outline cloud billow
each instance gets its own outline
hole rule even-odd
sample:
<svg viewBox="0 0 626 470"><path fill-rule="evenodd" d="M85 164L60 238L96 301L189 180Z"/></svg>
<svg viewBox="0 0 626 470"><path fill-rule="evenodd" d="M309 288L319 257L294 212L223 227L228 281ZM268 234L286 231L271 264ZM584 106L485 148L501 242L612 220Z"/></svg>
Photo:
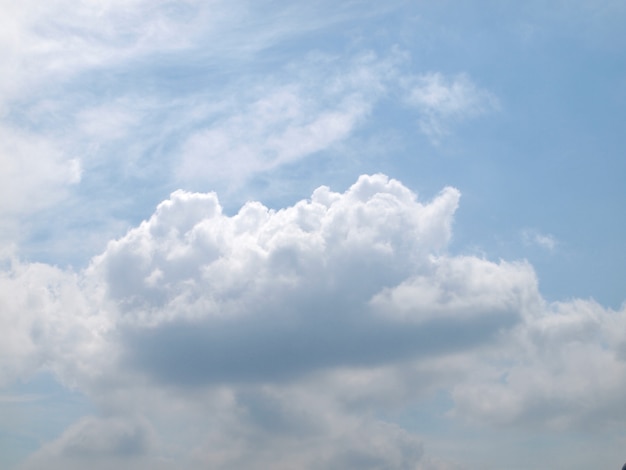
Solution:
<svg viewBox="0 0 626 470"><path fill-rule="evenodd" d="M529 426L549 428L600 426L623 419L621 392L626 375L623 331L625 312L605 309L594 302L579 300L550 304L540 295L534 270L527 261L491 261L474 256L452 254L447 250L460 192L448 187L426 203L398 181L378 174L362 177L342 194L320 186L309 198L277 211L249 201L235 215L225 215L215 194L175 191L148 219L114 242L81 273L11 259L0 280L0 323L11 340L0 344L0 383L6 383L48 369L64 384L84 392L104 416L82 419L31 457L32 469L51 461L51 468L80 468L88 457L104 468L124 461L134 468L175 468L157 450L170 431L170 419L198 433L183 433L171 451L176 457L176 468L412 468L423 460L420 440L401 426L380 418L387 409L408 406L436 388L451 398L450 417L501 426Z"/></svg>
<svg viewBox="0 0 626 470"><path fill-rule="evenodd" d="M342 195L322 186L307 200L276 212L256 203L249 203L233 216L224 215L215 194L175 192L150 219L109 246L90 268L91 275L105 279L109 297L119 306L118 333L125 363L159 381L185 386L224 383L279 381L297 378L314 371L338 367L371 367L470 348L519 321L523 298L515 284L489 283L489 279L520 272L521 282L535 288L533 272L526 267L467 258L461 263L444 255L460 193L447 187L432 202L422 203L402 184L383 175L363 176ZM444 286L441 277L448 276L451 281ZM411 302L411 296L429 300ZM480 289L480 278L488 281Z"/></svg>

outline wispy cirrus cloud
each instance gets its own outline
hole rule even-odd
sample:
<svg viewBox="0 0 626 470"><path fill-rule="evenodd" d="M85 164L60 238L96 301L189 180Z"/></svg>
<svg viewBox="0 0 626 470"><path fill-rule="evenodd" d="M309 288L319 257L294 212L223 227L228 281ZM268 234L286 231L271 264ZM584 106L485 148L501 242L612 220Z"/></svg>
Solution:
<svg viewBox="0 0 626 470"><path fill-rule="evenodd" d="M550 234L546 234L536 230L530 229L526 229L522 231L522 236L523 242L527 245L534 245L551 252L555 250L558 244L558 240L554 236Z"/></svg>
<svg viewBox="0 0 626 470"><path fill-rule="evenodd" d="M371 53L352 58L345 66L336 58L318 56L294 65L295 72L289 81L253 87L254 92L235 97L235 104L224 109L203 129L190 135L183 144L177 175L180 181L211 180L225 180L240 184L253 175L267 172L330 149L353 134L360 124L366 120L379 100L385 95L390 82L397 74L395 58L379 58Z"/></svg>
<svg viewBox="0 0 626 470"><path fill-rule="evenodd" d="M419 124L420 130L425 134L435 143L439 142L450 130L454 124L497 110L500 105L496 96L487 90L480 88L465 74L447 77L439 73L427 73L410 80L407 85L409 92L407 99L407 103L417 108L420 113Z"/></svg>
<svg viewBox="0 0 626 470"><path fill-rule="evenodd" d="M465 74L448 76L438 73L416 75L407 72L405 65L406 57L400 51L394 51L388 56L381 56L371 53L353 56L346 64L334 57L314 56L289 68L297 71L289 81L256 88L254 93L237 97L237 102L216 115L205 128L190 135L182 145L181 160L177 172L180 181L207 180L242 182L256 174L265 173L325 151L332 151L336 145L357 133L365 122L383 105L395 105L398 99L408 104L417 111L420 128L434 143L440 143L456 123L491 112L499 108L498 100L492 93L480 88Z"/></svg>
<svg viewBox="0 0 626 470"><path fill-rule="evenodd" d="M216 63L233 62L231 74L236 74L242 57L250 57L289 37L339 21L347 14L346 8L340 7L331 15L319 5L299 8L287 7L264 11L277 21L258 21L258 5L248 2L147 2L143 1L71 2L60 0L41 6L28 1L4 6L0 42L0 54L5 72L0 79L0 129L6 149L0 148L6 179L2 187L10 189L15 196L4 200L24 203L18 210L28 212L28 204L38 208L47 207L77 193L70 185L78 180L79 169L86 173L91 186L99 178L132 180L142 171L132 165L164 167L163 174L168 174L173 155L159 150L165 147L173 148L177 138L186 139L198 129L191 108L201 113L204 106L192 106L200 100L218 101L220 92L206 93L212 86L204 79ZM313 143L313 138L334 141L351 126L359 111L347 104L343 108L306 123L304 131L294 127L286 138L300 142L305 153L324 145ZM170 78L172 71L178 74L194 73L197 77L186 90L177 87L176 96L172 96ZM230 110L231 123L246 108L245 101L240 108ZM155 54L170 66L155 71ZM209 112L196 118L204 122L212 117ZM36 196L47 191L52 197ZM281 150L280 155L287 155L290 150ZM130 133L139 126L143 131ZM34 189L34 197L25 197ZM37 160L37 165L24 163ZM12 184L24 180L24 185Z"/></svg>
<svg viewBox="0 0 626 470"><path fill-rule="evenodd" d="M224 189L240 188L257 175L267 176L285 167L306 161L312 156L340 157L339 146L360 131L376 115L381 104L395 103L400 82L414 76L406 69L406 54L394 49L386 53L358 51L336 55L313 51L280 64L272 73L247 71L242 58L262 60L264 52L286 41L354 18L357 4L330 7L329 1L299 7L284 5L264 12L263 21L259 20L259 5L248 2L160 2L148 4L144 1L69 4L61 0L36 8L27 3L8 7L6 23L12 25L0 36L5 62L12 72L0 78L0 105L5 111L0 127L9 148L2 152L5 165L5 187L13 196L6 201L7 242L32 243L33 257L52 250L70 263L84 262L105 240L85 233L78 234L72 253L63 254L45 239L88 222L110 236L119 235L119 228L138 215L138 199L129 195L138 184L145 188L144 198L155 201L177 187L205 188L210 185ZM53 209L56 224L20 220L9 213L31 214L41 209ZM76 210L89 198L90 211ZM225 80L215 79L215 69Z"/></svg>

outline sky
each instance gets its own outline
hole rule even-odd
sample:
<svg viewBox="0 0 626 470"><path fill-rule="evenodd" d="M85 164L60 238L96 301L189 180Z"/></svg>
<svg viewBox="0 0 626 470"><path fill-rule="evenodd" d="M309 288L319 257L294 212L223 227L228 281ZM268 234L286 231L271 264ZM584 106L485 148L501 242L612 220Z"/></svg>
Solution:
<svg viewBox="0 0 626 470"><path fill-rule="evenodd" d="M64 469L386 469L431 470L620 468L626 459L626 184L626 4L611 0L448 1L114 0L0 1L0 419L0 467L13 470Z"/></svg>

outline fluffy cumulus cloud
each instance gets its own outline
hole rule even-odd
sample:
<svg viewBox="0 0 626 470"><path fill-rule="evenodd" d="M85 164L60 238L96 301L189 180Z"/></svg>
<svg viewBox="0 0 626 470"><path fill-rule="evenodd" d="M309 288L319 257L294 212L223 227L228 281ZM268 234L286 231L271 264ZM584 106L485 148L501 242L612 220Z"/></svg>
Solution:
<svg viewBox="0 0 626 470"><path fill-rule="evenodd" d="M534 428L546 427L559 430L572 429L609 429L626 419L626 408L623 403L621 390L626 382L626 370L624 356L626 308L616 311L604 308L592 301L575 300L570 302L558 303L537 311L507 337L511 344L509 349L498 349L499 354L506 353L497 360L493 357L483 362L484 370L467 382L457 385L454 392L457 409L454 413L462 413L469 418L504 426L519 425Z"/></svg>
<svg viewBox="0 0 626 470"><path fill-rule="evenodd" d="M78 275L45 264L35 263L21 263L13 258L3 259L4 270L0 271L0 326L3 332L3 340L0 346L0 384L5 385L17 379L25 379L34 372L43 368L50 368L60 373L59 367L68 368L68 377L74 376L79 369L90 370L94 364L82 360L97 334L104 328L100 317L88 315L92 310L79 283Z"/></svg>
<svg viewBox="0 0 626 470"><path fill-rule="evenodd" d="M48 266L9 260L0 282L2 306L0 320L12 341L2 343L1 379L6 383L43 368L53 371L61 382L88 395L101 415L82 419L31 457L26 468L82 468L87 460L97 467L256 469L260 468L371 469L457 468L453 463L424 455L423 439L384 415L387 411L414 406L437 390L446 390L452 401L449 417L500 426L537 426L543 428L613 425L626 417L620 394L626 381L626 310L612 311L586 300L549 304L540 296L534 271L527 262L492 261L447 252L460 191L448 187L426 203L399 182L381 175L363 176L342 194L321 186L307 199L277 211L251 201L233 215L224 213L216 194L175 191L148 219L108 246L84 272L75 274Z"/></svg>
<svg viewBox="0 0 626 470"><path fill-rule="evenodd" d="M432 274L448 263L442 255L450 235L452 217L458 203L459 191L448 187L433 201L424 205L399 182L378 175L361 177L344 195L323 187L317 189L309 200L275 212L258 203L248 203L234 216L224 215L215 194L177 192L159 206L154 216L119 240L110 243L106 251L94 260L88 274L106 282L108 298L118 306L115 313L126 361L158 381L200 385L218 383L287 380L318 370L340 366L367 366L429 353L432 348L443 349L455 347L455 341L432 345L432 334L455 334L460 324L470 319L468 309L451 312L445 319L432 314L431 309L447 300L438 298L405 314L411 321L390 320L384 301L370 302L374 295L409 278L420 287L408 286L404 290L419 290ZM465 336L469 344L489 336L502 326L515 321L517 312L505 305L485 305L475 313L485 324Z"/></svg>

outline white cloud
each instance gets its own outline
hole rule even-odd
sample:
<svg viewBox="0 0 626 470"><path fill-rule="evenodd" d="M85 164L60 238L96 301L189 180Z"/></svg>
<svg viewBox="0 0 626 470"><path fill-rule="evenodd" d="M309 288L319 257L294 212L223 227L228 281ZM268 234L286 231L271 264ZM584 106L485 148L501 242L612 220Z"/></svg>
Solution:
<svg viewBox="0 0 626 470"><path fill-rule="evenodd" d="M14 217L20 214L25 214L47 206L62 199L70 186L79 182L81 177L80 163L77 158L65 155L56 141L29 132L25 132L19 129L0 126L0 165L3 169L0 173L0 214Z"/></svg>
<svg viewBox="0 0 626 470"><path fill-rule="evenodd" d="M159 206L152 217L121 239L112 242L81 277L48 266L15 262L3 281L4 321L15 342L4 344L3 357L13 358L2 370L5 383L43 367L55 372L63 383L78 387L116 419L114 428L131 426L123 416L151 416L157 433L168 433L160 421L177 414L194 423L199 409L222 409L216 422L208 426L197 423L200 432L185 444L175 440L169 452L183 460L191 445L198 446L189 468L203 461L215 468L257 468L273 464L287 468L412 468L422 455L420 440L394 424L352 414L332 391L313 385L318 381L343 387L361 369L394 367L394 363L458 348L455 344L432 345L431 336L456 329L454 317L450 324L403 325L376 315L367 302L384 287L391 287L417 271L432 269L432 255L445 250L459 193L450 187L429 203L419 203L414 194L397 181L376 175L362 177L343 194L321 186L309 199L277 212L251 202L233 216L223 215L215 194L176 192ZM65 468L80 467L83 458L66 449L82 449L105 465L119 458L103 455L122 446L103 423L89 420L79 423L32 458L34 468L43 460ZM486 340L501 323L488 321L462 344L463 349ZM168 390L173 389L183 396L173 401ZM132 465L149 466L141 457ZM27 317L17 315L23 309L29 312Z"/></svg>
<svg viewBox="0 0 626 470"><path fill-rule="evenodd" d="M320 154L334 152L376 113L399 98L415 109L421 131L437 144L459 123L498 109L498 99L466 74L410 73L400 54L303 55L286 66L273 52L289 57L310 38L301 33L323 28L364 9L362 2L314 2L300 6L277 2L132 0L20 2L0 0L0 63L4 64L0 82L0 252L0 387L25 380L38 370L52 371L63 385L84 392L100 416L82 419L31 458L29 468L135 468L453 468L452 462L423 456L422 439L393 421L387 411L414 407L437 390L454 400L452 416L495 426L582 430L618 426L626 416L621 398L626 380L625 310L611 311L591 301L575 300L549 305L542 299L532 267L524 261L494 261L447 252L460 193L451 187L425 203L398 182L379 175L363 177L343 194L321 187L309 198L277 212L252 201L234 215L224 215L216 194L176 191L150 218L115 241L82 272L13 259L9 243L27 238L31 227L49 258L61 238L69 251L77 251L78 230L120 233L121 201L154 200L176 180L185 187L224 182L225 187ZM552 252L559 244L554 236L528 230L523 240ZM38 399L9 390L0 397L7 408ZM127 191L141 177L148 195ZM260 61L247 60L272 45L280 45ZM358 27L347 49L359 47ZM48 228L64 236L46 240Z"/></svg>
<svg viewBox="0 0 626 470"><path fill-rule="evenodd" d="M200 61L209 67L217 61L238 60L232 52L253 53L300 31L306 17L302 10L315 11L317 28L336 20L342 13L324 18L316 8L270 10L269 16L288 14L296 21L287 24L258 21L256 5L248 2L147 1L143 0L101 2L56 0L42 4L28 0L19 3L3 1L0 23L0 58L4 72L0 79L0 160L3 169L0 184L3 190L0 212L5 218L2 238L16 242L27 230L14 218L7 220L8 213L24 216L64 200L69 193L76 197L78 190L67 186L79 181L83 172L87 172L91 191L97 179L137 177L156 166L169 176L171 162L155 161L166 141L180 132L184 138L197 123L190 114L190 104L206 98L205 90L190 90L190 100L181 92L174 97L161 87L145 87L146 81L155 75L153 54L170 54L167 59L188 64ZM363 111L342 95L343 104L336 109L324 109L313 120L303 116L293 125L287 125L271 146L283 162L326 146L347 134ZM226 122L236 122L239 108L225 118ZM109 76L102 88L98 77ZM203 122L209 119L204 108ZM181 132L181 121L187 127Z"/></svg>
<svg viewBox="0 0 626 470"><path fill-rule="evenodd" d="M136 108L136 103L109 103L87 109L82 110L77 117L78 124L85 135L98 140L109 140L120 139L127 136L139 122L141 117Z"/></svg>
<svg viewBox="0 0 626 470"><path fill-rule="evenodd" d="M209 179L214 180L226 179L236 181L244 179L249 175L269 170L321 151L348 136L356 124L368 112L368 106L358 100L345 99L337 108L328 110L316 110L297 93L287 90L278 90L254 103L240 114L228 117L225 121L191 136L183 147L182 162L178 175L183 180Z"/></svg>
<svg viewBox="0 0 626 470"><path fill-rule="evenodd" d="M347 57L311 53L276 69L274 73L242 74L236 62L295 35L342 21L357 9L354 5L329 8L329 4L295 7L286 5L267 8L248 2L148 2L144 0L95 2L58 0L39 6L29 1L4 6L0 42L0 57L8 72L0 78L0 107L2 111L0 155L4 170L0 182L5 193L0 208L3 215L3 241L22 243L30 238L43 238L64 227L84 225L85 215L78 207L90 206L89 222L102 227L102 233L118 233L123 218L128 212L138 213L129 189L150 180L150 187L206 187L207 183L225 190L236 188L256 175L269 172L324 152L331 152L355 134L384 100L395 99L401 81L413 82L406 70L406 55L393 49L389 54L355 53ZM59 211L59 228L49 228L44 221L31 218L33 212L53 206ZM230 85L213 86L210 70L218 63L225 68ZM172 93L171 71L191 79ZM81 245L98 245L99 238L81 234ZM35 251L49 253L50 240L42 240ZM63 262L77 256L65 252ZM259 20L259 9L265 9L263 19Z"/></svg>
<svg viewBox="0 0 626 470"><path fill-rule="evenodd" d="M553 235L549 234L544 234L536 230L527 229L522 231L522 236L523 242L527 245L535 245L550 252L554 251L557 246L558 241Z"/></svg>
<svg viewBox="0 0 626 470"><path fill-rule="evenodd" d="M188 52L199 55L205 61L237 61L292 36L340 21L350 13L359 12L356 8L335 8L332 13L321 5L293 7L272 3L272 8L268 8L267 2L251 2L244 0L235 2L186 0L181 2L134 0L78 1L58 0L50 1L43 5L32 0L26 0L19 3L3 1L0 34L0 57L7 73L0 77L0 109L16 98L32 94L33 86L38 91L52 82L63 82L89 70L112 70L117 66L156 54Z"/></svg>
<svg viewBox="0 0 626 470"><path fill-rule="evenodd" d="M419 75L407 74L403 66L407 59L401 52L393 50L387 57L380 57L374 54L362 54L340 62L335 58L318 55L292 65L288 72L290 80L279 83L253 84L251 92L240 94L235 99L234 109L225 108L226 114L213 116L209 125L190 135L182 146L182 155L177 174L180 181L227 181L241 183L249 177L299 160L325 150L332 150L333 146L353 135L382 102L399 96L419 112L420 128L435 142L441 141L454 123L476 117L499 108L498 101L493 94L476 86L466 74L448 76L438 73Z"/></svg>
<svg viewBox="0 0 626 470"><path fill-rule="evenodd" d="M215 116L210 125L191 135L183 145L180 165L177 174L181 181L232 181L239 184L252 175L274 169L328 149L350 136L369 114L376 103L385 93L390 81L396 74L397 57L381 59L371 54L354 57L345 66L335 58L311 56L301 63L293 64L290 81L252 86L252 93L243 93L236 97L234 109L227 109L227 114Z"/></svg>
<svg viewBox="0 0 626 470"><path fill-rule="evenodd" d="M436 143L449 132L449 128L452 124L496 110L499 106L498 99L489 91L479 88L465 73L452 77L447 77L439 73L429 73L404 81L409 91L407 102L418 109L421 115L419 122L420 130Z"/></svg>
<svg viewBox="0 0 626 470"><path fill-rule="evenodd" d="M90 381L90 391L107 407L153 410L153 406L165 407L158 391L172 387L188 399L206 408L205 388L226 390L230 399L219 398L220 417L202 435L195 458L214 468L294 468L412 468L421 457L420 440L395 425L374 419L360 420L349 410L391 405L398 397L409 401L437 382L449 380L433 359L480 346L520 319L528 299L536 295L534 275L528 265L490 263L486 260L444 257L460 193L450 187L429 203L419 203L413 193L396 181L379 175L363 177L343 194L321 186L309 199L275 212L257 203L248 203L234 216L223 215L216 194L177 192L159 206L151 218L109 246L89 267L88 278L105 286L116 330L109 347L123 353L113 369L101 369L101 373L117 376L117 383L100 390L102 380ZM418 286L440 293L420 304ZM414 315L408 323L389 315L393 308ZM370 301L384 295L393 307ZM114 398L122 392L123 406ZM194 410L183 413L189 421ZM146 379L152 391L143 390Z"/></svg>
<svg viewBox="0 0 626 470"><path fill-rule="evenodd" d="M478 373L467 382L456 386L454 394L457 407L455 412L470 418L506 426L516 425L560 429L604 429L623 421L626 411L622 405L622 391L626 378L626 364L624 355L626 310L614 311L604 308L592 301L575 300L570 302L556 303L526 318L525 322L503 338L503 344L493 352L494 361L489 355L481 360L483 373Z"/></svg>
<svg viewBox="0 0 626 470"><path fill-rule="evenodd" d="M270 210L258 203L248 203L235 215L230 217L223 214L216 195L178 191L159 206L154 216L119 240L111 243L105 253L96 259L91 269L107 280L110 294L133 312L132 305L155 305L158 311L183 294L198 300L205 296L203 284L212 285L210 295L215 301L238 298L242 287L253 296L276 284L281 287L334 289L337 282L350 282L355 273L348 270L354 263L378 264L388 272L409 272L412 262L424 264L429 254L444 249L450 236L451 220L460 194L450 187L431 203L424 205L416 201L414 195L396 181L378 175L362 178L344 194L335 193L324 187L317 189L311 199L279 211ZM202 315L207 317L214 310L207 305ZM323 272L336 279L315 278ZM369 260L358 259L360 253L367 253ZM163 308L170 315L177 314L172 308Z"/></svg>
<svg viewBox="0 0 626 470"><path fill-rule="evenodd" d="M3 333L3 340L0 344L0 386L7 386L16 381L25 381L39 370L51 371L68 387L87 386L94 377L99 377L98 369L113 361L112 351L102 352L105 345L104 336L111 328L110 320L105 314L106 303L99 301L98 289L90 285L79 274L42 263L23 263L14 258L1 259L4 268L0 273L0 328Z"/></svg>
<svg viewBox="0 0 626 470"><path fill-rule="evenodd" d="M5 384L43 368L53 371L64 384L81 389L92 400L102 417L81 420L31 458L31 469L47 461L51 468L81 468L87 455L103 468L114 464L132 468L309 468L455 468L452 462L424 456L422 439L386 417L386 412L415 406L438 390L447 390L454 401L451 417L494 425L550 428L610 426L624 419L621 397L626 377L626 310L613 312L586 300L549 305L541 298L533 269L527 262L498 262L446 252L460 192L447 187L430 202L422 202L399 182L381 175L363 176L343 194L321 186L307 199L280 210L271 210L257 202L249 202L235 215L224 215L215 193L175 192L145 221L114 242L79 275L41 264L11 263L0 280L1 326L11 340L0 345L0 377Z"/></svg>
<svg viewBox="0 0 626 470"><path fill-rule="evenodd" d="M421 311L425 322L412 327L388 321L368 305L370 298L385 287L390 287L417 272L427 273L438 268L431 255L445 250L459 193L450 187L429 204L420 204L409 190L396 181L377 175L362 178L342 195L321 186L310 199L280 211L272 211L257 203L248 203L233 217L223 215L215 194L177 192L159 206L154 216L119 240L110 243L105 253L95 259L88 276L105 281L109 298L119 307L118 322L126 361L159 381L179 383L185 385L291 379L314 371L339 366L365 366L459 346L453 340L433 346L427 335L453 333L457 321L466 323L469 306L442 324L430 314L430 305ZM477 299L472 318L483 316L484 323L464 336L464 348L486 338L504 324L515 321L516 312L495 308Z"/></svg>
<svg viewBox="0 0 626 470"><path fill-rule="evenodd" d="M417 276L412 277L395 287L385 289L374 297L372 301L378 311L388 317L395 318L404 322L420 322L431 319L453 318L458 316L459 312L475 321L474 314L482 315L486 312L491 311L501 314L505 312L515 312L519 314L542 307L538 291L536 278L532 267L526 263L509 263L502 261L498 264L473 257L458 257L450 258L445 257L433 259L433 269Z"/></svg>
<svg viewBox="0 0 626 470"><path fill-rule="evenodd" d="M217 23L231 10L219 2L213 2L209 5L194 1L174 3L165 1L149 2L142 0L121 1L113 0L102 2L56 0L42 4L27 0L18 4L3 1L3 32L0 36L2 55L14 73L4 74L0 86L0 104L37 85L44 85L52 80L71 78L75 74L93 68L115 65L126 60L158 51L175 50L191 46L202 29L213 32Z"/></svg>
<svg viewBox="0 0 626 470"><path fill-rule="evenodd" d="M44 365L49 358L41 349L39 342L44 336L51 335L46 340L48 346L52 347L59 346L68 339L62 333L60 338L55 334L63 331L72 320L64 321L60 313L65 309L69 310L75 302L75 286L70 276L60 270L41 264L23 265L14 263L9 270L0 272L0 326L3 332L3 340L0 345L0 384L6 385L17 378L24 378Z"/></svg>

